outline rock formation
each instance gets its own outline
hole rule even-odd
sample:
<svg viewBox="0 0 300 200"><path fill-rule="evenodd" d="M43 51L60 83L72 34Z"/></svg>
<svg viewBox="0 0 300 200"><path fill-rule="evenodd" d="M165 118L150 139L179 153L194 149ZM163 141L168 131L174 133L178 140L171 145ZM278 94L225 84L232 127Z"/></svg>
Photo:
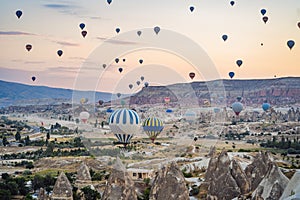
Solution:
<svg viewBox="0 0 300 200"><path fill-rule="evenodd" d="M296 199L296 198L300 199L300 171L297 171L293 176L289 182L282 195L280 199L281 200Z"/></svg>
<svg viewBox="0 0 300 200"><path fill-rule="evenodd" d="M266 200L279 199L281 196L289 181L289 179L283 174L275 163L269 163L269 170L252 195L252 199L261 199L259 198Z"/></svg>
<svg viewBox="0 0 300 200"><path fill-rule="evenodd" d="M73 197L72 186L64 172L61 172L56 181L54 186L53 191L51 198L51 200L73 200Z"/></svg>
<svg viewBox="0 0 300 200"><path fill-rule="evenodd" d="M187 188L185 184L185 180L183 175L179 168L175 162L172 162L169 166L165 166L160 170L158 171L154 180L152 186L149 199L154 200L188 200L189 198L189 193Z"/></svg>
<svg viewBox="0 0 300 200"><path fill-rule="evenodd" d="M115 199L122 200L137 200L137 195L135 190L134 183L130 176L126 170L125 166L124 166L119 158L117 158L116 162L112 170L112 172L108 180L107 185L103 194L102 199L103 200L117 200Z"/></svg>
<svg viewBox="0 0 300 200"><path fill-rule="evenodd" d="M49 199L48 195L47 195L45 190L42 188L40 188L38 198L40 200L49 200Z"/></svg>
<svg viewBox="0 0 300 200"><path fill-rule="evenodd" d="M91 177L88 166L87 166L83 161L77 170L77 175L76 182L75 182L77 186L82 187L83 187L91 183Z"/></svg>
<svg viewBox="0 0 300 200"><path fill-rule="evenodd" d="M233 159L232 162L232 168L231 173L237 184L241 191L241 194L246 194L250 192L251 188L250 182L246 175L241 166L237 161Z"/></svg>

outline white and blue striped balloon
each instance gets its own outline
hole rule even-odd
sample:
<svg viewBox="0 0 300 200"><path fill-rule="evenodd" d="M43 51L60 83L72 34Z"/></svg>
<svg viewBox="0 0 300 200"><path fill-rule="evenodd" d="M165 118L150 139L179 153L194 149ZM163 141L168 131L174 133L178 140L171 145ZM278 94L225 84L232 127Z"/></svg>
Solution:
<svg viewBox="0 0 300 200"><path fill-rule="evenodd" d="M133 136L135 134L139 132L140 130L140 119L137 113L133 110L132 110L124 108L122 109L118 109L114 111L111 115L109 119L109 126L111 130L115 135L118 139L120 143L128 144Z"/></svg>

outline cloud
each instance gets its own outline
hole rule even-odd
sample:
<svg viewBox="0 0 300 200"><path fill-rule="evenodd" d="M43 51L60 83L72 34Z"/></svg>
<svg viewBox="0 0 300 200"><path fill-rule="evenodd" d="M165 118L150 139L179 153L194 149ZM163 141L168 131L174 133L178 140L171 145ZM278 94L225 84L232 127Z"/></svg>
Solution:
<svg viewBox="0 0 300 200"><path fill-rule="evenodd" d="M108 39L104 37L97 37L95 38L112 44L128 45L134 45L139 44L139 43L131 41L118 40L114 39Z"/></svg>
<svg viewBox="0 0 300 200"><path fill-rule="evenodd" d="M70 8L73 6L62 4L45 4L42 6L49 8L57 9L66 8Z"/></svg>
<svg viewBox="0 0 300 200"><path fill-rule="evenodd" d="M27 61L23 63L26 64L43 64L47 62L42 61Z"/></svg>
<svg viewBox="0 0 300 200"><path fill-rule="evenodd" d="M36 34L26 32L18 31L0 31L0 35L4 35L15 36L23 35L32 36L36 36Z"/></svg>
<svg viewBox="0 0 300 200"><path fill-rule="evenodd" d="M79 69L78 68L70 67L61 66L57 67L50 67L45 70L45 72L50 73L56 73L54 74L60 73L58 74L65 73L77 73Z"/></svg>
<svg viewBox="0 0 300 200"><path fill-rule="evenodd" d="M64 41L57 41L53 40L52 42L53 42L60 45L67 46L71 46L75 47L76 46L81 46L77 43L75 43Z"/></svg>

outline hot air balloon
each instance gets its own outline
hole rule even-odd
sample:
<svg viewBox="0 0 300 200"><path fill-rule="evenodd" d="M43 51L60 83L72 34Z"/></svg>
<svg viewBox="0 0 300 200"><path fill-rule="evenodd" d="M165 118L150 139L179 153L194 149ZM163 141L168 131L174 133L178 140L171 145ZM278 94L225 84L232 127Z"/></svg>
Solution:
<svg viewBox="0 0 300 200"><path fill-rule="evenodd" d="M143 59L140 59L139 62L141 65L143 63Z"/></svg>
<svg viewBox="0 0 300 200"><path fill-rule="evenodd" d="M127 60L124 58L121 60L124 62Z"/></svg>
<svg viewBox="0 0 300 200"><path fill-rule="evenodd" d="M298 27L299 29L300 27L300 22L297 23Z"/></svg>
<svg viewBox="0 0 300 200"><path fill-rule="evenodd" d="M119 33L120 32L120 28L116 28L116 33Z"/></svg>
<svg viewBox="0 0 300 200"><path fill-rule="evenodd" d="M158 135L162 132L163 128L164 128L163 123L160 119L154 117L150 117L146 119L145 120L142 125L144 131L152 141L153 144Z"/></svg>
<svg viewBox="0 0 300 200"><path fill-rule="evenodd" d="M233 110L237 116L238 116L243 109L243 104L239 102L234 102L231 107L232 107Z"/></svg>
<svg viewBox="0 0 300 200"><path fill-rule="evenodd" d="M186 121L191 124L192 123L196 120L197 116L197 113L191 110L187 110L184 115L185 116L183 116Z"/></svg>
<svg viewBox="0 0 300 200"><path fill-rule="evenodd" d="M88 102L88 98L84 98L84 97L80 99L80 103L83 104L87 103Z"/></svg>
<svg viewBox="0 0 300 200"><path fill-rule="evenodd" d="M235 99L239 102L243 101L242 100L242 97L240 96L239 96Z"/></svg>
<svg viewBox="0 0 300 200"><path fill-rule="evenodd" d="M123 70L123 68L119 68L118 71L121 73Z"/></svg>
<svg viewBox="0 0 300 200"><path fill-rule="evenodd" d="M137 31L137 35L139 36L143 33L141 31Z"/></svg>
<svg viewBox="0 0 300 200"><path fill-rule="evenodd" d="M88 112L84 111L80 113L79 117L83 123L86 123L90 116L90 114Z"/></svg>
<svg viewBox="0 0 300 200"><path fill-rule="evenodd" d="M81 32L81 33L84 39L86 37L87 33L88 32L84 30L84 31Z"/></svg>
<svg viewBox="0 0 300 200"><path fill-rule="evenodd" d="M236 3L234 1L230 1L230 5L232 6Z"/></svg>
<svg viewBox="0 0 300 200"><path fill-rule="evenodd" d="M214 109L214 113L218 113L222 110L219 108L214 108L213 111Z"/></svg>
<svg viewBox="0 0 300 200"><path fill-rule="evenodd" d="M235 73L233 72L229 72L229 77L232 79L234 77Z"/></svg>
<svg viewBox="0 0 300 200"><path fill-rule="evenodd" d="M29 51L32 49L32 45L30 44L28 44L25 46L28 52Z"/></svg>
<svg viewBox="0 0 300 200"><path fill-rule="evenodd" d="M228 38L228 36L226 35L222 35L222 38L225 42Z"/></svg>
<svg viewBox="0 0 300 200"><path fill-rule="evenodd" d="M113 113L111 112L115 111L110 108L109 108L105 111L108 113Z"/></svg>
<svg viewBox="0 0 300 200"><path fill-rule="evenodd" d="M118 99L121 95L121 93L117 93L117 94Z"/></svg>
<svg viewBox="0 0 300 200"><path fill-rule="evenodd" d="M190 8L189 8L191 12L193 12L195 8L193 7L195 6L190 6Z"/></svg>
<svg viewBox="0 0 300 200"><path fill-rule="evenodd" d="M63 53L63 51L62 50L58 50L57 53L59 57L61 57Z"/></svg>
<svg viewBox="0 0 300 200"><path fill-rule="evenodd" d="M85 27L85 24L84 23L80 23L79 26L82 31Z"/></svg>
<svg viewBox="0 0 300 200"><path fill-rule="evenodd" d="M156 26L155 28L154 26L154 31L157 35L160 31L160 27Z"/></svg>
<svg viewBox="0 0 300 200"><path fill-rule="evenodd" d="M22 15L22 11L21 10L17 10L16 13L17 18L19 19Z"/></svg>
<svg viewBox="0 0 300 200"><path fill-rule="evenodd" d="M122 109L118 109L114 111L111 115L109 119L109 126L111 130L117 138L119 143L123 144L125 148L127 146L126 145L130 143L130 141L134 134L138 133L140 129L140 119L138 115L134 110L124 108Z"/></svg>
<svg viewBox="0 0 300 200"><path fill-rule="evenodd" d="M172 113L173 112L172 109L168 109L167 108L166 113Z"/></svg>
<svg viewBox="0 0 300 200"><path fill-rule="evenodd" d="M243 61L241 60L237 60L236 63L239 67L243 64Z"/></svg>
<svg viewBox="0 0 300 200"><path fill-rule="evenodd" d="M270 108L270 104L265 102L265 103L262 104L262 108L265 112L266 111Z"/></svg>
<svg viewBox="0 0 300 200"><path fill-rule="evenodd" d="M266 16L265 15L262 19L264 22L266 24L268 20L268 17Z"/></svg>
<svg viewBox="0 0 300 200"><path fill-rule="evenodd" d="M266 14L266 9L261 9L261 11L260 11L263 16Z"/></svg>
<svg viewBox="0 0 300 200"><path fill-rule="evenodd" d="M170 97L165 97L164 100L164 101L167 105L170 101Z"/></svg>
<svg viewBox="0 0 300 200"><path fill-rule="evenodd" d="M189 77L193 80L195 76L195 73L194 72L190 72L189 75Z"/></svg>
<svg viewBox="0 0 300 200"><path fill-rule="evenodd" d="M119 62L119 58L116 58L115 61L117 64Z"/></svg>
<svg viewBox="0 0 300 200"><path fill-rule="evenodd" d="M131 84L129 84L129 88L132 89L133 87L133 85Z"/></svg>
<svg viewBox="0 0 300 200"><path fill-rule="evenodd" d="M135 83L139 86L140 85L140 81L138 81Z"/></svg>
<svg viewBox="0 0 300 200"><path fill-rule="evenodd" d="M105 69L107 65L105 64L104 64L101 66Z"/></svg>
<svg viewBox="0 0 300 200"><path fill-rule="evenodd" d="M144 81L144 76L142 76L140 77L141 81Z"/></svg>
<svg viewBox="0 0 300 200"><path fill-rule="evenodd" d="M35 75L34 77L33 75L31 79L33 80L31 81L33 81L37 80L36 79Z"/></svg>
<svg viewBox="0 0 300 200"><path fill-rule="evenodd" d="M103 100L99 100L98 103L100 106L103 105L104 101Z"/></svg>
<svg viewBox="0 0 300 200"><path fill-rule="evenodd" d="M149 85L148 81L147 83L146 81L144 84L145 87L148 87Z"/></svg>
<svg viewBox="0 0 300 200"><path fill-rule="evenodd" d="M287 40L287 46L288 46L290 50L294 47L295 43L293 40L289 40L288 42Z"/></svg>
<svg viewBox="0 0 300 200"><path fill-rule="evenodd" d="M204 106L209 107L210 105L210 101L207 99L206 99L203 101L204 105Z"/></svg>
<svg viewBox="0 0 300 200"><path fill-rule="evenodd" d="M112 0L107 0L107 3L110 4L112 3Z"/></svg>

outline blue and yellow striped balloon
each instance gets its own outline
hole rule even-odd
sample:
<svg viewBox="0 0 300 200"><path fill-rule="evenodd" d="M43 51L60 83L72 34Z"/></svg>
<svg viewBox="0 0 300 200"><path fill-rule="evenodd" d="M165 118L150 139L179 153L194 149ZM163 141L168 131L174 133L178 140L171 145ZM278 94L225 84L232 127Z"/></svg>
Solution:
<svg viewBox="0 0 300 200"><path fill-rule="evenodd" d="M148 117L143 123L143 129L150 139L151 139L153 143L154 141L158 135L162 132L163 128L164 128L163 123L160 119L153 117Z"/></svg>

